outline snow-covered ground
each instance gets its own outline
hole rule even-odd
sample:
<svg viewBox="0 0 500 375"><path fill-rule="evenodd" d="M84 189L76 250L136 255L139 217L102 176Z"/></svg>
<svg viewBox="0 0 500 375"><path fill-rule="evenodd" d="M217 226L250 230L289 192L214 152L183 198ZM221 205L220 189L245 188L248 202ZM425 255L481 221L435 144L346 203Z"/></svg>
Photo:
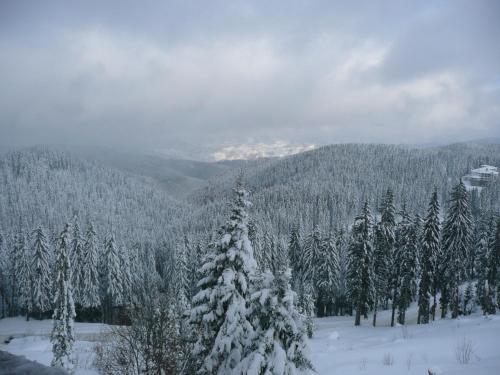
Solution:
<svg viewBox="0 0 500 375"><path fill-rule="evenodd" d="M454 320L450 319L439 320L427 325L416 325L416 306L409 311L410 324L406 326L389 327L390 311L379 313L379 326L375 328L371 326L371 318L363 321L361 327L353 327L353 317L336 317L316 319L316 329L314 338L310 342L313 362L319 375L383 374L428 374L429 369L434 374L453 374L496 375L500 374L500 316L483 317L480 313ZM471 361L467 364L459 364L456 358L457 346L463 343L472 345Z"/></svg>
<svg viewBox="0 0 500 375"><path fill-rule="evenodd" d="M379 326L374 329L371 325L371 319L363 321L361 327L353 327L353 317L336 317L316 319L316 329L314 338L310 342L313 362L318 375L385 374L420 374L427 375L429 369L436 374L471 375L500 375L500 316L483 317L480 313L454 320L449 319L439 320L428 325L416 325L416 308L414 305L408 312L409 325L405 327L389 327L390 311L379 312ZM52 325L51 320L26 322L23 317L0 320L0 349L48 365L52 358L50 342L48 338ZM101 339L108 329L107 325L86 323L75 323L77 341L75 345L75 357L77 361L77 374L96 374L92 366L94 344ZM464 341L472 345L473 350L470 363L466 364L458 363L455 352L458 344ZM15 337L9 344L4 344L4 340L11 335Z"/></svg>
<svg viewBox="0 0 500 375"><path fill-rule="evenodd" d="M24 356L28 359L49 366L52 359L51 344L49 338L52 327L52 320L44 320L40 321L31 319L28 323L23 317L18 317L14 318L6 318L0 320L0 349L16 355ZM88 323L75 323L76 342L74 349L76 365L75 375L84 375L97 374L92 365L93 359L93 348L96 342L100 341L109 329L106 325L102 324ZM10 337L15 337L7 344L4 342Z"/></svg>

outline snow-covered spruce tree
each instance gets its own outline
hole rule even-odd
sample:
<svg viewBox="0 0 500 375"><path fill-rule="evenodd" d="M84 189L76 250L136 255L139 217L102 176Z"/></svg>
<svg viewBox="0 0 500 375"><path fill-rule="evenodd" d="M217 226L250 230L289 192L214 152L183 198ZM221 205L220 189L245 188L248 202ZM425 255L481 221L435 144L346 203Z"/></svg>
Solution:
<svg viewBox="0 0 500 375"><path fill-rule="evenodd" d="M190 287L189 268L187 262L187 255L186 253L187 249L184 244L180 244L175 248L174 271L173 283L174 289L171 294L175 299L178 310L177 314L180 316L184 316L189 308L190 300Z"/></svg>
<svg viewBox="0 0 500 375"><path fill-rule="evenodd" d="M500 221L495 221L492 215L481 220L480 237L480 242L477 251L476 272L478 277L476 287L477 299L484 314L495 314L500 302L499 296L500 284L500 276L499 272L500 262Z"/></svg>
<svg viewBox="0 0 500 375"><path fill-rule="evenodd" d="M428 323L431 314L434 321L435 317L437 288L436 282L437 274L437 259L440 249L440 228L439 215L440 209L438 200L437 191L433 191L427 214L424 223L422 244L421 269L421 276L419 284L418 299L418 304L419 308L418 312L417 323L422 324ZM431 294L433 297L433 303L431 308L430 302Z"/></svg>
<svg viewBox="0 0 500 375"><path fill-rule="evenodd" d="M314 328L313 319L315 312L315 305L312 281L308 276L306 265L306 258L303 251L303 246L301 242L300 225L295 225L292 229L288 246L288 255L292 271L292 287L297 294L297 302L299 313L305 317L305 325L307 334L310 339L313 335Z"/></svg>
<svg viewBox="0 0 500 375"><path fill-rule="evenodd" d="M255 330L251 353L238 367L234 373L249 375L258 375L271 374L275 375L308 374L313 368L309 356L306 333L303 323L303 316L298 313L295 306L295 295L290 286L290 270L286 268L275 272L276 276L268 270L261 273L255 278L255 291L251 297L251 320Z"/></svg>
<svg viewBox="0 0 500 375"><path fill-rule="evenodd" d="M287 248L282 242L279 237L269 232L264 235L264 242L262 248L262 264L260 268L262 270L270 269L274 274L283 267L289 264L289 261Z"/></svg>
<svg viewBox="0 0 500 375"><path fill-rule="evenodd" d="M442 241L442 256L440 260L441 306L443 319L446 315L449 307L452 313L452 318L457 318L460 310L460 299L459 286L465 275L466 268L466 264L465 260L469 259L469 254L471 243L472 226L471 217L468 200L468 194L462 180L453 190L451 196L450 207L445 221L443 226Z"/></svg>
<svg viewBox="0 0 500 375"><path fill-rule="evenodd" d="M113 316L113 312L114 308L122 305L123 301L123 288L120 264L120 260L117 247L113 235L110 235L105 242L105 248L104 255L102 284L104 297L103 305L104 311L104 317L107 322L112 323L114 319Z"/></svg>
<svg viewBox="0 0 500 375"><path fill-rule="evenodd" d="M339 283L339 257L336 245L336 240L334 234L330 233L323 241L321 248L322 252L319 258L324 260L319 262L316 266L316 285L318 296L318 316L330 316L334 314L334 304L335 296Z"/></svg>
<svg viewBox="0 0 500 375"><path fill-rule="evenodd" d="M84 269L84 265L85 261L83 251L83 242L78 221L76 217L72 226L72 232L70 248L71 250L70 257L73 268L72 273L72 278L73 296L75 304L77 306L77 310L82 303L82 293L83 295L82 282Z"/></svg>
<svg viewBox="0 0 500 375"><path fill-rule="evenodd" d="M404 242L404 247L402 248L400 272L400 286L398 296L398 324L405 324L406 311L413 299L415 287L416 279L417 251L418 253L418 225L415 220L411 220L408 230L405 234L407 238Z"/></svg>
<svg viewBox="0 0 500 375"><path fill-rule="evenodd" d="M288 253L290 261L290 265L292 273L292 277L291 281L292 287L296 292L298 290L301 278L302 268L302 254L300 234L300 228L298 224L295 224L292 228L290 233L288 245Z"/></svg>
<svg viewBox="0 0 500 375"><path fill-rule="evenodd" d="M391 268L390 279L392 311L391 316L391 326L395 325L396 311L399 306L401 288L403 264L406 250L410 238L411 226L412 225L409 214L406 208L406 204L404 204L400 213L401 221L397 223L395 234L395 245L390 260Z"/></svg>
<svg viewBox="0 0 500 375"><path fill-rule="evenodd" d="M394 200L392 190L388 189L384 197L381 208L381 218L375 227L373 260L374 276L374 287L373 326L376 326L377 312L380 302L387 298L389 288L390 264L390 257L393 252L395 237L395 213Z"/></svg>
<svg viewBox="0 0 500 375"><path fill-rule="evenodd" d="M348 242L346 238L346 233L344 229L341 228L336 231L336 245L337 251L339 255L339 281L336 294L336 303L335 301L337 315L343 315L346 313L350 312L350 302L347 295L348 293L347 283L348 265Z"/></svg>
<svg viewBox="0 0 500 375"><path fill-rule="evenodd" d="M49 262L50 256L49 249L43 227L39 226L33 232L33 245L32 249L33 257L31 264L31 268L33 279L32 287L33 305L34 311L38 312L40 319L43 313L51 309L51 297L51 272Z"/></svg>
<svg viewBox="0 0 500 375"><path fill-rule="evenodd" d="M192 297L196 294L197 290L197 285L198 279L197 275L202 263L204 250L201 243L201 240L197 240L189 254L189 258L190 260L188 265L189 267L190 282L189 297L189 301L191 301Z"/></svg>
<svg viewBox="0 0 500 375"><path fill-rule="evenodd" d="M264 240L264 235L260 224L254 220L249 220L248 227L248 236L252 244L254 256L257 266L257 268L262 269L264 268L264 256L263 252Z"/></svg>
<svg viewBox="0 0 500 375"><path fill-rule="evenodd" d="M58 239L56 249L54 269L55 276L54 281L54 296L53 305L54 309L53 316L53 326L51 338L53 357L51 365L55 367L61 367L71 371L73 367L72 352L74 341L73 322L76 315L72 293L71 278L71 267L69 253L69 247L70 225L66 224Z"/></svg>
<svg viewBox="0 0 500 375"><path fill-rule="evenodd" d="M297 304L299 313L305 317L304 325L305 323L306 332L308 337L312 339L314 332L314 323L313 318L315 315L315 306L313 294L313 286L309 283L302 283L299 291L298 292L298 302Z"/></svg>
<svg viewBox="0 0 500 375"><path fill-rule="evenodd" d="M120 250L118 252L119 261L121 274L121 286L122 294L121 305L129 305L131 301L131 296L130 292L132 281L130 260L129 257L129 253L125 247L120 247Z"/></svg>
<svg viewBox="0 0 500 375"><path fill-rule="evenodd" d="M200 272L202 277L198 285L200 290L193 298L190 320L198 338L194 348L194 358L199 358L197 373L202 374L217 374L222 375L231 374L248 353L253 335L253 328L249 320L248 306L250 299L249 280L256 267L251 243L248 237L247 193L238 178L234 190L235 198L229 219L219 232L219 238L213 247L209 248Z"/></svg>
<svg viewBox="0 0 500 375"><path fill-rule="evenodd" d="M319 230L319 226L315 224L311 232L305 237L303 245L303 282L302 280L303 285L311 285L317 313L320 306L319 302L323 297L319 295L320 291L319 285L322 281L318 273L320 264L325 261L324 254L325 256L324 245L321 231Z"/></svg>
<svg viewBox="0 0 500 375"><path fill-rule="evenodd" d="M349 286L349 295L354 307L356 311L355 318L355 326L359 326L361 322L361 315L367 316L370 301L372 297L373 279L372 256L373 258L372 218L368 204L366 201L363 206L362 211L354 220L349 248L348 282Z"/></svg>
<svg viewBox="0 0 500 375"><path fill-rule="evenodd" d="M83 256L85 260L82 265L83 270L81 302L83 308L97 308L100 304L99 284L98 261L98 251L96 235L92 222L88 222L83 249Z"/></svg>
<svg viewBox="0 0 500 375"><path fill-rule="evenodd" d="M19 307L26 313L26 320L28 320L33 307L32 284L32 275L31 262L32 258L28 247L26 243L28 238L23 233L19 233L17 237L16 252L17 250L17 259L15 271L17 280L17 299Z"/></svg>
<svg viewBox="0 0 500 375"><path fill-rule="evenodd" d="M19 261L19 257L22 251L21 249L24 245L24 236L21 225L20 225L17 233L12 236L11 244L10 248L8 252L8 259L11 261L8 265L9 271L10 291L9 289L10 299L10 308L9 315L13 316L17 314L18 285L19 278L17 273Z"/></svg>

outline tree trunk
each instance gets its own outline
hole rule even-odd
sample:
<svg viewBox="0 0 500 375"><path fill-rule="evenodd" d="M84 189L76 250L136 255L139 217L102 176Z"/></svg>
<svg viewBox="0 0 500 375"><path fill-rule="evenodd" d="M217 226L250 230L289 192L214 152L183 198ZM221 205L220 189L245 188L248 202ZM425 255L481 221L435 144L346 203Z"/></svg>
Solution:
<svg viewBox="0 0 500 375"><path fill-rule="evenodd" d="M434 292L433 299L432 316L432 320L435 321L435 318L437 306L437 294L438 293Z"/></svg>
<svg viewBox="0 0 500 375"><path fill-rule="evenodd" d="M356 318L354 320L354 324L355 326L359 326L361 323L361 307L359 303L356 309Z"/></svg>

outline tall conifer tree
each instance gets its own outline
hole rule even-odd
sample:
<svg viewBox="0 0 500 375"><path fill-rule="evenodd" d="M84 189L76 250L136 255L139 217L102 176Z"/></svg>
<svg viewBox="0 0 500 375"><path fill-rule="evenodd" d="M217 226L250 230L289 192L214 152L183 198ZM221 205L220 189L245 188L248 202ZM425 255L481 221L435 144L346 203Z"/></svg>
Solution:
<svg viewBox="0 0 500 375"><path fill-rule="evenodd" d="M440 262L441 303L442 317L446 316L449 307L452 313L452 318L457 318L459 314L460 304L460 295L459 288L460 282L464 279L466 271L466 264L465 260L469 259L469 255L471 244L472 225L468 199L468 194L462 181L452 190L450 205L443 227L442 248L442 254Z"/></svg>
<svg viewBox="0 0 500 375"><path fill-rule="evenodd" d="M373 281L373 269L371 264L373 255L372 236L372 218L368 204L366 201L363 206L362 211L355 219L352 231L352 236L349 248L349 256L350 254L348 275L349 283L349 294L356 311L355 318L355 325L359 326L361 322L361 315L367 316L367 314L372 295Z"/></svg>
<svg viewBox="0 0 500 375"><path fill-rule="evenodd" d="M381 218L375 229L375 239L373 259L374 275L374 303L373 326L376 326L377 312L379 306L379 302L385 297L389 289L390 268L390 257L393 252L395 237L395 210L392 190L388 189L384 198L381 210Z"/></svg>
<svg viewBox="0 0 500 375"><path fill-rule="evenodd" d="M69 245L70 227L67 223L58 240L54 270L55 274L54 295L53 329L51 335L53 358L51 365L55 367L61 367L70 370L73 368L72 350L75 339L73 329L73 322L76 315L72 293L71 280L71 266L69 254Z"/></svg>
<svg viewBox="0 0 500 375"><path fill-rule="evenodd" d="M195 357L199 358L198 374L228 374L233 373L235 369L247 356L250 348L253 328L249 320L249 311L250 291L249 286L250 278L256 269L256 265L253 255L252 245L248 237L247 193L238 178L234 192L234 202L229 219L219 232L219 240L209 249L201 270L202 277L198 285L199 291L193 298L190 320L198 337L194 350Z"/></svg>
<svg viewBox="0 0 500 375"><path fill-rule="evenodd" d="M45 234L42 227L40 226L35 230L33 232L33 257L31 266L33 277L33 288L32 292L33 298L33 307L40 315L45 312L51 309L51 286L50 267L49 263L50 255Z"/></svg>
<svg viewBox="0 0 500 375"><path fill-rule="evenodd" d="M440 228L439 215L440 209L438 200L437 191L433 191L427 214L424 223L422 246L421 266L421 276L419 285L418 300L419 309L418 312L417 323L428 323L430 314L435 319L437 287L437 258L439 253L440 243ZM430 301L431 296L435 297L431 308Z"/></svg>

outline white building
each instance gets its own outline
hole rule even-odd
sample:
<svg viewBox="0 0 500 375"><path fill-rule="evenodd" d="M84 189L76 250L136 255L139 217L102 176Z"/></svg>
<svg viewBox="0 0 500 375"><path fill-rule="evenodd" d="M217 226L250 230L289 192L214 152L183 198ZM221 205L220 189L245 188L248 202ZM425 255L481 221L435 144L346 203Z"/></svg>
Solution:
<svg viewBox="0 0 500 375"><path fill-rule="evenodd" d="M499 176L498 168L493 166L487 165L481 165L481 167L471 170L470 174L463 176L462 180L468 189L468 190L475 189L482 190L480 189Z"/></svg>

